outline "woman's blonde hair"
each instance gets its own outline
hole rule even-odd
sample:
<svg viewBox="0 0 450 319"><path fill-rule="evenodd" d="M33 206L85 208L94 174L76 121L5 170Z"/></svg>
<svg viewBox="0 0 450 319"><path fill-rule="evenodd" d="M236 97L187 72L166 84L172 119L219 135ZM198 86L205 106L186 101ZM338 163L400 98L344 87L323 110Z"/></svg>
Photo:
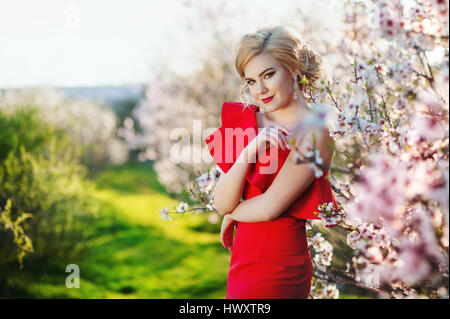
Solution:
<svg viewBox="0 0 450 319"><path fill-rule="evenodd" d="M305 75L312 89L316 89L315 81L322 76L321 63L321 59L303 40L300 34L295 31L294 29L282 26L268 26L262 28L255 32L244 35L237 44L235 48L235 67L243 83L240 90L241 99L247 100L247 95L245 91L247 87L247 83L244 79L244 69L249 61L255 56L263 52L269 52L278 62L289 70L299 72L297 82L301 81ZM300 90L304 86L300 83ZM248 103L244 102L245 106Z"/></svg>

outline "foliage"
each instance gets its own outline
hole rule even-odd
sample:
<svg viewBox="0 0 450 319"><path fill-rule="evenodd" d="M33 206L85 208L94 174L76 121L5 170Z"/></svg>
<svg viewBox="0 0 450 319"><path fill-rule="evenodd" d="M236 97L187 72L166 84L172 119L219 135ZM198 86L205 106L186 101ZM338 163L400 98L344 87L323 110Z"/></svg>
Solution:
<svg viewBox="0 0 450 319"><path fill-rule="evenodd" d="M34 107L16 107L15 112L0 110L0 122L2 126L0 143L4 146L0 163L0 207L7 207L2 216L4 226L0 232L0 288L3 289L10 272L16 267L16 242L21 248L18 261L24 269L44 267L49 258L64 260L81 256L85 247L84 241L90 233L87 226L97 214L96 202L91 195L92 187L85 179L87 170L72 158L73 151L69 136L65 135L63 131L56 129L40 118Z"/></svg>
<svg viewBox="0 0 450 319"><path fill-rule="evenodd" d="M61 144L65 143L64 138L56 129L46 124L40 119L38 110L35 107L23 105L17 105L12 112L6 112L3 104L0 104L0 145L1 149L0 156L0 161L4 161L10 152L18 156L20 147L21 145L30 152L42 152L53 136L59 136L58 140Z"/></svg>
<svg viewBox="0 0 450 319"><path fill-rule="evenodd" d="M5 207L5 210L2 211L0 207L0 225L4 230L12 232L13 236L13 240L16 245L18 249L17 256L21 268L23 268L23 258L29 253L34 251L32 243L29 237L25 233L23 228L21 224L27 219L32 217L32 214L23 213L15 220L11 220L11 202L12 201L8 200Z"/></svg>
<svg viewBox="0 0 450 319"><path fill-rule="evenodd" d="M11 153L0 167L0 180L2 184L0 191L0 201L10 200L12 204L12 216L18 216L19 212L27 212L34 217L27 222L25 227L34 245L36 257L47 257L51 256L65 258L78 255L83 246L82 240L86 235L86 226L93 217L96 211L95 203L89 194L91 187L82 179L86 172L79 164L72 162L66 158L58 158L54 149L50 148L47 155L38 154L32 155L21 146L19 157L15 157Z"/></svg>

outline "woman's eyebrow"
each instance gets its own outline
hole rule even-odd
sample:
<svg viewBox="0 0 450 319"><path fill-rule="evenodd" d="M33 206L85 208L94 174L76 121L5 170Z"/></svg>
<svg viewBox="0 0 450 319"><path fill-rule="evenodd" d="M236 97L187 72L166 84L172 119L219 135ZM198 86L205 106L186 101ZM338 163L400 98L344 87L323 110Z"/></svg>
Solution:
<svg viewBox="0 0 450 319"><path fill-rule="evenodd" d="M265 73L266 72L272 69L276 69L274 67L270 67L268 68L263 71L258 75L259 77ZM252 78L245 78L245 80L249 80Z"/></svg>

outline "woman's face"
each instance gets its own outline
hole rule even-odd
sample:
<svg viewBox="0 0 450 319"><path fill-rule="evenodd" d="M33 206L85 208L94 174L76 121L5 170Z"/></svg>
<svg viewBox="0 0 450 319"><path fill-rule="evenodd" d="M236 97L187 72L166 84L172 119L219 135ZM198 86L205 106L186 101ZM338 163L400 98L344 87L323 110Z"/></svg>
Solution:
<svg viewBox="0 0 450 319"><path fill-rule="evenodd" d="M293 95L293 79L291 73L283 66L268 52L263 52L252 58L247 64L244 70L244 75L252 96L262 106L268 111L274 111L284 107L291 102Z"/></svg>

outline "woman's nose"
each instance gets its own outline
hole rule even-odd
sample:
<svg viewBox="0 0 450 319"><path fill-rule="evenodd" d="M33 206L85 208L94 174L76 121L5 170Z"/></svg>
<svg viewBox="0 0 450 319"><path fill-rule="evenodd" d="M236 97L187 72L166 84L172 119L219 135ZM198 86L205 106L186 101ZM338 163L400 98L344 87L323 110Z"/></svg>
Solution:
<svg viewBox="0 0 450 319"><path fill-rule="evenodd" d="M258 94L262 94L266 92L267 90L266 86L265 86L263 81L260 81L258 85Z"/></svg>

